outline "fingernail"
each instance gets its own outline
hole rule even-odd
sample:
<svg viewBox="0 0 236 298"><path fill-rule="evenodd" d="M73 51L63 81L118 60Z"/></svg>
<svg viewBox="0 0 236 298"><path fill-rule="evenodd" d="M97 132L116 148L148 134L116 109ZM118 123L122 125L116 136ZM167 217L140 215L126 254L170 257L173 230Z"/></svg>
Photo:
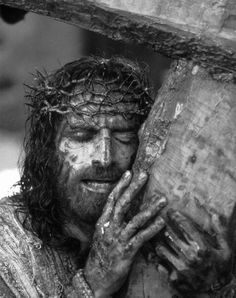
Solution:
<svg viewBox="0 0 236 298"><path fill-rule="evenodd" d="M156 221L157 224L164 227L166 224L165 220L160 216L158 216L155 221Z"/></svg>
<svg viewBox="0 0 236 298"><path fill-rule="evenodd" d="M168 203L167 199L164 197L164 196L160 198L157 202L158 205L162 207L166 206Z"/></svg>
<svg viewBox="0 0 236 298"><path fill-rule="evenodd" d="M167 214L170 218L172 215L173 214L175 214L173 213L177 211L172 208L168 208Z"/></svg>
<svg viewBox="0 0 236 298"><path fill-rule="evenodd" d="M140 172L139 175L139 179L142 180L147 179L148 176L146 172Z"/></svg>
<svg viewBox="0 0 236 298"><path fill-rule="evenodd" d="M171 219L178 220L182 218L182 217L181 213L177 210L171 208L171 209L168 210L167 215L169 219Z"/></svg>
<svg viewBox="0 0 236 298"><path fill-rule="evenodd" d="M130 177L131 175L131 173L128 169L124 174L124 178L126 179Z"/></svg>

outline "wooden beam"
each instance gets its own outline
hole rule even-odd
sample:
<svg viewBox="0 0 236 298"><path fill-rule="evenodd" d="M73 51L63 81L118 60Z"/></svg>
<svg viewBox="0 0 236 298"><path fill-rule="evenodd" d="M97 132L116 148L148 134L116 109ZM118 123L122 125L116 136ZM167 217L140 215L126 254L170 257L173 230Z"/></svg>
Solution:
<svg viewBox="0 0 236 298"><path fill-rule="evenodd" d="M166 219L166 211L172 208L179 210L192 219L206 230L209 230L209 219L205 211L205 207L217 211L228 223L235 215L234 210L236 199L236 105L235 97L236 91L236 84L216 81L208 74L206 70L190 62L182 61L175 61L172 65L160 90L148 118L145 123L133 169L134 175L141 169L149 170L150 176L146 187L143 204L148 207L153 199L164 196L168 199L168 205L162 212L162 216ZM156 264L157 272L150 273L154 260L150 264L139 261L134 264L134 277L131 276L127 297L152 298L158 297L170 298L175 296L170 284L168 286L168 274L165 275L161 267ZM211 297L207 295L197 294L193 297ZM133 200L132 204L138 204L137 200ZM229 230L235 231L234 225ZM135 205L130 209L135 211Z"/></svg>
<svg viewBox="0 0 236 298"><path fill-rule="evenodd" d="M216 24L215 15L211 19L214 26L209 23L205 27L201 27L202 23L198 26L194 23L195 20L190 19L190 24L181 24L178 22L174 23L173 17L168 22L168 12L164 17L160 15L155 18L154 14L144 15L140 13L134 12L130 9L124 12L125 7L121 5L120 7L112 6L115 3L126 3L123 1L110 1L111 5L108 6L109 0L105 4L98 0L94 1L80 0L17 0L0 0L0 4L6 5L30 11L47 16L93 31L100 33L113 39L128 42L132 41L139 44L149 47L162 54L175 59L181 58L185 58L193 61L208 69L216 77L226 81L232 79L236 80L236 26L234 16L235 3L230 0L226 0L229 9L230 6L233 14L219 19L220 27ZM203 0L208 2L213 0ZM194 26L190 25L192 21ZM149 0L153 3L156 1ZM140 0L137 3L143 2ZM149 13L144 11L145 14ZM204 29L209 28L209 30Z"/></svg>

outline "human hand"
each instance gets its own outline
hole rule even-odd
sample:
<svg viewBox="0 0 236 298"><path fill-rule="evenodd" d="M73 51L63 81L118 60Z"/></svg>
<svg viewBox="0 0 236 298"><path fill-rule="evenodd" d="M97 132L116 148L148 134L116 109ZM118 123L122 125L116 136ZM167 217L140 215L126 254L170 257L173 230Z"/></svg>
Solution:
<svg viewBox="0 0 236 298"><path fill-rule="evenodd" d="M183 293L187 293L193 297L197 294L202 293L212 293L222 287L230 280L231 270L230 264L231 258L231 252L226 239L226 228L222 223L220 217L216 212L207 210L204 206L196 207L205 210L198 213L202 215L194 220L179 211L169 210L167 214L167 226L164 235L164 243L156 245L156 253L168 266L170 270L170 281L176 289Z"/></svg>
<svg viewBox="0 0 236 298"><path fill-rule="evenodd" d="M125 281L135 256L138 251L143 244L159 232L165 225L164 220L158 214L167 203L165 198L161 198L152 200L149 206L136 215L127 223L125 219L132 200L135 199L144 185L147 179L147 174L141 173L134 179L128 170L123 176L109 196L102 215L96 225L92 246L84 271L85 278L94 292L95 297L108 297L119 289Z"/></svg>

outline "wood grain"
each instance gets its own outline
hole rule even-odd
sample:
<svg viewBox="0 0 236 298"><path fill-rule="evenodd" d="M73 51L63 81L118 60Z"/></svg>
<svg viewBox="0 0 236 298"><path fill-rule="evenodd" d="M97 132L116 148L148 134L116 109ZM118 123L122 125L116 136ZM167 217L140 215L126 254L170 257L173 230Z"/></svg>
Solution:
<svg viewBox="0 0 236 298"><path fill-rule="evenodd" d="M166 211L170 208L175 208L197 220L199 216L199 210L196 214L196 205L203 205L213 209L229 220L236 202L236 85L232 83L225 83L216 81L202 68L197 65L183 61L174 62L164 83L144 127L138 152L134 166L134 172L144 169L149 170L150 176L144 199L144 204L149 204L149 199L154 195L165 196L169 202L162 214L165 218ZM148 289L143 290L143 297L162 297L161 285L166 281L165 298L172 298L172 289L168 287L167 276L163 277L156 262L156 282L150 283ZM141 274L143 280L148 279L150 269L153 265L152 260L149 265L139 262L135 272ZM129 297L137 297L138 285L130 287ZM208 222L203 212L201 216L206 226ZM163 133L162 123L168 123ZM154 285L160 285L157 289Z"/></svg>
<svg viewBox="0 0 236 298"><path fill-rule="evenodd" d="M155 15L150 7L150 13L144 11L145 15L141 12L142 5L139 12L134 12L130 7L126 10L124 4L131 1L112 1L113 6L101 1L75 0L0 0L0 4L8 5L47 16L97 32L116 40L120 40L126 42L134 42L148 47L169 57L178 59L183 57L194 61L203 66L208 68L211 73L218 74L218 77L224 80L230 80L235 77L236 61L236 37L233 17L233 13L230 20L223 16L230 16L229 8L233 5L235 9L235 2L229 3L225 0L214 1L210 0L204 2L209 3L208 8L209 20L213 21L207 25L205 16L202 22L197 26L196 19L193 19L192 7L197 10L196 5L187 5L185 0L178 1L179 5L178 12L182 12L189 15L189 21L180 25L179 18L173 19L174 14L171 8L174 2L170 0L163 2L161 8L164 14L158 14L157 6ZM225 6L225 8L220 8L221 1ZM120 7L115 6L118 2L121 3ZM226 31L223 25L227 25ZM213 7L213 1L216 5ZM156 1L152 1L153 5Z"/></svg>

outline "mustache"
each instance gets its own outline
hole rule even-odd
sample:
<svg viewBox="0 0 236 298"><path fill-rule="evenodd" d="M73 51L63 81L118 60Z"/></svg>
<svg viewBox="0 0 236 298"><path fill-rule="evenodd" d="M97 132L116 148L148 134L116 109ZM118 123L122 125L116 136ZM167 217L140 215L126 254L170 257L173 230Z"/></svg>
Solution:
<svg viewBox="0 0 236 298"><path fill-rule="evenodd" d="M106 167L99 165L93 165L90 167L84 170L81 178L84 180L108 180L115 181L120 179L124 172L124 171L115 164L112 164Z"/></svg>

